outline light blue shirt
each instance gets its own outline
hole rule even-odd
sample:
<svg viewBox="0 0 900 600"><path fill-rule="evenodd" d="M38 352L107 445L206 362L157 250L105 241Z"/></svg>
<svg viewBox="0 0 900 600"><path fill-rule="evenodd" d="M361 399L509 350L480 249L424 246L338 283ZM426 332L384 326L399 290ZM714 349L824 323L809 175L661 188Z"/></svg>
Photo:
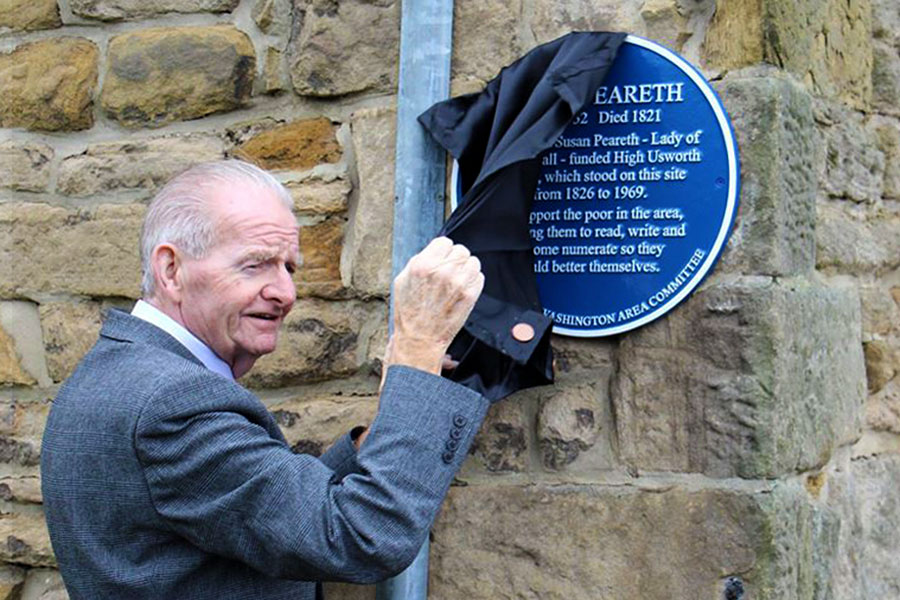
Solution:
<svg viewBox="0 0 900 600"><path fill-rule="evenodd" d="M203 342L183 326L155 307L142 300L138 300L130 314L154 325L171 335L185 347L210 370L229 379L234 379L230 366L220 358Z"/></svg>

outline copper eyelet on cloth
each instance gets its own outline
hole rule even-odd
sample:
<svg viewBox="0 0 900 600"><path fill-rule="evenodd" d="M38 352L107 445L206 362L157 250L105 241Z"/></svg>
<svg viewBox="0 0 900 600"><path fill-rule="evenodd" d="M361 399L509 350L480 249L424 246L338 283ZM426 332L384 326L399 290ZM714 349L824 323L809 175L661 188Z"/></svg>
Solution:
<svg viewBox="0 0 900 600"><path fill-rule="evenodd" d="M534 338L535 334L534 328L529 323L520 322L513 326L511 332L514 339L520 342L525 343L530 341Z"/></svg>

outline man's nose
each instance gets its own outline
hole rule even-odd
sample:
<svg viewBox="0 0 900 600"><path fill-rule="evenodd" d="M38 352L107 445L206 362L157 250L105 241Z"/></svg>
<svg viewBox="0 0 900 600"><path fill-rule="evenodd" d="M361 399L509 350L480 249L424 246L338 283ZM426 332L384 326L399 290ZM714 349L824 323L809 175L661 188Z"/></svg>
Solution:
<svg viewBox="0 0 900 600"><path fill-rule="evenodd" d="M262 293L263 297L267 300L274 301L286 308L285 312L287 312L296 300L296 288L291 273L285 268L278 268L277 273L269 283L263 288Z"/></svg>

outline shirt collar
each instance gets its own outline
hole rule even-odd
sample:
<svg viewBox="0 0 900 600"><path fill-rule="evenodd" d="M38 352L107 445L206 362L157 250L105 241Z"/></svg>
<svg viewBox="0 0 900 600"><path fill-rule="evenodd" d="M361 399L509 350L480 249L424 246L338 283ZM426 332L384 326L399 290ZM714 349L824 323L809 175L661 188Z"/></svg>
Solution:
<svg viewBox="0 0 900 600"><path fill-rule="evenodd" d="M230 366L213 352L208 346L183 326L155 307L142 300L138 300L131 312L132 316L139 318L156 326L169 334L182 344L205 366L212 371L229 379L234 379Z"/></svg>

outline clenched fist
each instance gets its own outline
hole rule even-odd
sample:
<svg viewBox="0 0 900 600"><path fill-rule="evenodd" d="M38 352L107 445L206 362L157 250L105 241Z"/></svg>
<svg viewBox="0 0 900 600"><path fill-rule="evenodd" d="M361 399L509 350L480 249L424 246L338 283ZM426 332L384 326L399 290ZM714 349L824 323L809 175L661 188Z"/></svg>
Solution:
<svg viewBox="0 0 900 600"><path fill-rule="evenodd" d="M438 237L411 259L394 281L392 294L394 303L393 332L385 357L385 368L393 364L405 365L438 374L447 349L453 339L464 324L483 288L484 280L479 261L464 246L454 243L446 237Z"/></svg>

